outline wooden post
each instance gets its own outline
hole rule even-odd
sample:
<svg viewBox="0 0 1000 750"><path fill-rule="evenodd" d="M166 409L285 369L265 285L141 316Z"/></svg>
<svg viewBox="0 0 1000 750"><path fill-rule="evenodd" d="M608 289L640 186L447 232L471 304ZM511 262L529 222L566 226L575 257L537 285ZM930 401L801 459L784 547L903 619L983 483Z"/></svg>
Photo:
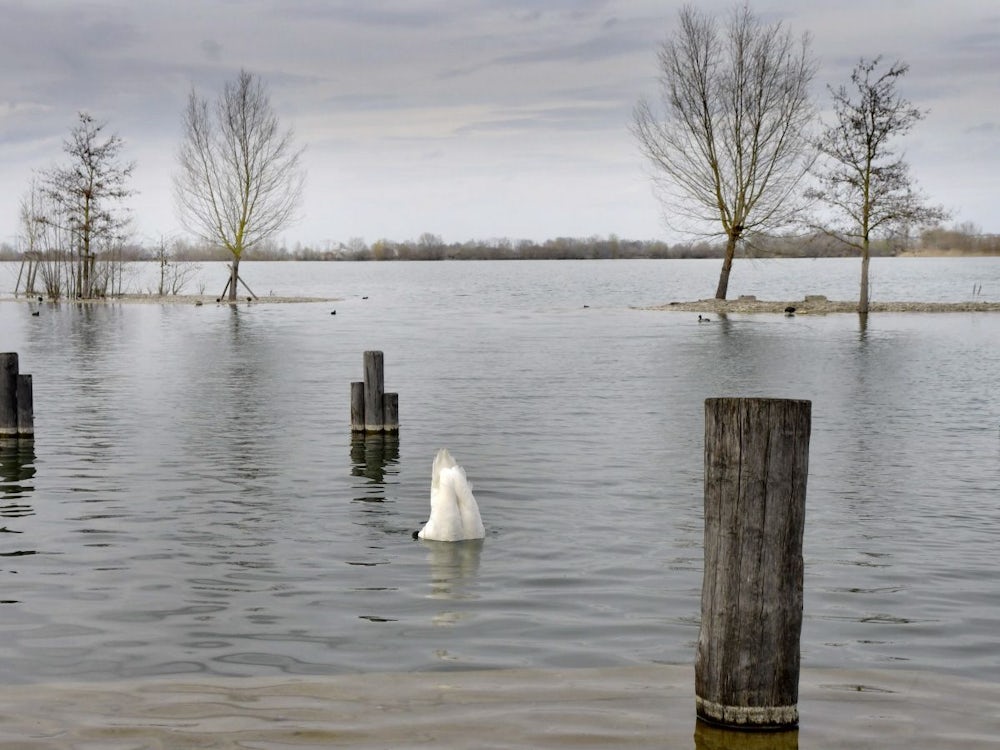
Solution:
<svg viewBox="0 0 1000 750"><path fill-rule="evenodd" d="M361 381L356 381L351 383L351 427L352 431L361 432L365 431L365 384Z"/></svg>
<svg viewBox="0 0 1000 750"><path fill-rule="evenodd" d="M364 411L365 430L371 432L380 432L384 430L383 389L383 353L379 351L365 351L363 356L364 366L364 392L365 396Z"/></svg>
<svg viewBox="0 0 1000 750"><path fill-rule="evenodd" d="M705 400L704 563L700 629L695 666L696 709L699 719L729 728L780 730L796 727L803 595L803 565L802 552L811 414L811 401L747 398L720 398Z"/></svg>
<svg viewBox="0 0 1000 750"><path fill-rule="evenodd" d="M17 413L18 357L17 353L0 353L0 438L16 438L18 433Z"/></svg>
<svg viewBox="0 0 1000 750"><path fill-rule="evenodd" d="M398 393L384 393L384 384L383 351L365 351L363 359L364 375L364 382L351 382L351 421L352 431L371 433L398 432Z"/></svg>
<svg viewBox="0 0 1000 750"><path fill-rule="evenodd" d="M386 432L398 432L399 428L398 415L398 393L383 393L382 401L383 407L383 430Z"/></svg>
<svg viewBox="0 0 1000 750"><path fill-rule="evenodd" d="M19 439L34 439L33 399L32 376L28 374L18 374L16 390L17 422L17 434Z"/></svg>

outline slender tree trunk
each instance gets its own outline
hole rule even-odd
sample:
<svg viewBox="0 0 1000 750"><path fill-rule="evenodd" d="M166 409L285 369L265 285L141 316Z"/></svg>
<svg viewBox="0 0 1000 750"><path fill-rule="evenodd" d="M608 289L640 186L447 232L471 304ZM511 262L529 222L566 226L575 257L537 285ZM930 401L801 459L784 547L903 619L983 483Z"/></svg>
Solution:
<svg viewBox="0 0 1000 750"><path fill-rule="evenodd" d="M727 241L724 259L715 296L716 299L722 300L726 299L728 287L729 278L738 238L730 235Z"/></svg>
<svg viewBox="0 0 1000 750"><path fill-rule="evenodd" d="M80 296L88 299L92 296L91 267L91 206L90 199L86 198L84 206L82 236L82 249L83 257Z"/></svg>
<svg viewBox="0 0 1000 750"><path fill-rule="evenodd" d="M862 252L862 257L859 306L858 309L859 314L867 315L869 311L869 264L870 258L869 243L866 238L863 243Z"/></svg>
<svg viewBox="0 0 1000 750"><path fill-rule="evenodd" d="M231 266L231 274L229 288L229 302L235 302L237 298L237 285L239 276L238 269L240 257L239 255L234 254Z"/></svg>

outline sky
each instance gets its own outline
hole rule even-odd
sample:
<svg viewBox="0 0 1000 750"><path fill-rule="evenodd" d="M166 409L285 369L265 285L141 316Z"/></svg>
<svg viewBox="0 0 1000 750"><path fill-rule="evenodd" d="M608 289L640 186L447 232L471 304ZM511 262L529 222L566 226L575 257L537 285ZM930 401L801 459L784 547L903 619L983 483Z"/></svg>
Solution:
<svg viewBox="0 0 1000 750"><path fill-rule="evenodd" d="M177 216L171 191L184 107L191 89L211 99L243 69L262 77L278 116L305 149L306 183L299 217L277 238L286 245L333 246L352 239L409 241L429 232L449 242L502 238L535 240L612 234L629 239L685 240L670 230L629 126L637 100L658 98L656 50L674 29L682 2L669 0L22 0L0 0L0 243L17 244L18 206L36 172L65 161L62 146L80 111L87 111L124 140L123 157L135 162L130 203L136 240L144 243L189 236ZM829 111L828 85L845 84L859 58L880 55L910 63L899 91L928 114L900 144L923 193L952 212L952 223L970 222L986 233L1000 233L1000 3L993 0L755 0L750 6L765 22L779 20L796 34L809 32L819 67L813 87L819 109ZM722 14L734 6L728 0L702 0L697 6Z"/></svg>

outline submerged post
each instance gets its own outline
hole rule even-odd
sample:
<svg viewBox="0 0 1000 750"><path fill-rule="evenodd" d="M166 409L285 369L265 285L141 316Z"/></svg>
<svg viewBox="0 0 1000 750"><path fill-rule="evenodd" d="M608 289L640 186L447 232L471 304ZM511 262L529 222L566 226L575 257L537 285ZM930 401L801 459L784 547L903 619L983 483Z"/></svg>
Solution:
<svg viewBox="0 0 1000 750"><path fill-rule="evenodd" d="M699 719L730 728L780 730L796 727L803 597L803 564L802 553L811 415L810 401L754 398L719 398L705 400L704 561L700 630L695 665L696 708Z"/></svg>

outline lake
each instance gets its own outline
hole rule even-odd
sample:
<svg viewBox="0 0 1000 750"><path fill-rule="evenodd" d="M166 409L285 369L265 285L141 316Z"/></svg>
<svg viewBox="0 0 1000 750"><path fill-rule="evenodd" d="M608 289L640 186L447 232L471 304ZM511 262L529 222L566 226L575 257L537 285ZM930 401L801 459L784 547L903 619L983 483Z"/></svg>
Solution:
<svg viewBox="0 0 1000 750"><path fill-rule="evenodd" d="M692 662L700 612L704 399L716 396L770 396L813 400L813 417L805 540L805 615L801 647L805 668L913 668L996 682L1000 669L1000 600L994 561L1000 532L1000 315L993 313L899 314L815 316L743 315L701 326L693 313L643 310L645 306L712 296L719 260L388 263L243 263L244 278L258 295L324 297L335 301L295 304L149 304L0 303L0 351L16 351L35 384L35 444L0 453L0 683L89 682L192 675L247 678L514 668L607 668ZM1000 259L874 259L873 299L930 301L1000 300ZM856 296L858 260L737 260L729 292L770 299ZM440 545L410 538L427 516L431 460L441 445L450 448L473 482L488 534L482 544ZM399 440L354 440L349 429L349 383L362 377L362 352L384 350L386 389L400 393ZM185 292L222 291L225 266L204 263ZM135 292L155 287L154 264L140 264L127 276ZM0 292L10 297L18 266L0 263Z"/></svg>

